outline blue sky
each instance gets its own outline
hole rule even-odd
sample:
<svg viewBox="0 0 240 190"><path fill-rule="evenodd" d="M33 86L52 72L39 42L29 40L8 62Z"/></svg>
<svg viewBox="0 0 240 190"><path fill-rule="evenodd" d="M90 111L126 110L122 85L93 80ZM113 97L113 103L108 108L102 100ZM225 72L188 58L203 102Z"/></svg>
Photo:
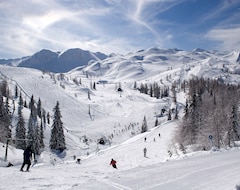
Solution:
<svg viewBox="0 0 240 190"><path fill-rule="evenodd" d="M43 49L49 49L53 51L64 51L70 48L79 48L95 52L99 51L108 54L113 52L125 54L129 52L152 47L157 47L166 49L171 48L176 48L190 51L197 47L210 50L212 49L223 50L240 50L240 0L20 0L0 0L0 58L13 58L31 55Z"/></svg>

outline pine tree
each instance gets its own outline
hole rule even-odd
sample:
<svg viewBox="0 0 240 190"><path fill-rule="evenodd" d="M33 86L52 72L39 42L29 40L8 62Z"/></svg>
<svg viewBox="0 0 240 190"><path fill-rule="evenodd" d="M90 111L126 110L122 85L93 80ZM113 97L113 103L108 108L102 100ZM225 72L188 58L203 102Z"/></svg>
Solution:
<svg viewBox="0 0 240 190"><path fill-rule="evenodd" d="M90 91L88 91L88 99L91 100L90 93Z"/></svg>
<svg viewBox="0 0 240 190"><path fill-rule="evenodd" d="M57 102L57 103L53 110L54 114L53 122L51 132L50 145L50 149L53 150L57 150L61 152L65 149L66 149L65 140L64 132L63 127L63 122L61 120L62 115L61 114L59 106L59 102Z"/></svg>
<svg viewBox="0 0 240 190"><path fill-rule="evenodd" d="M41 139L40 132L38 124L35 126L33 141L33 147L35 158L35 162L36 160L36 155L40 155L41 153L41 145L42 147L41 143Z"/></svg>
<svg viewBox="0 0 240 190"><path fill-rule="evenodd" d="M230 118L232 125L233 136L233 140L239 140L240 134L239 127L238 123L237 110L236 104L235 103L232 107L231 117Z"/></svg>
<svg viewBox="0 0 240 190"><path fill-rule="evenodd" d="M32 110L33 105L34 107L34 101L35 103L34 98L32 94L31 99L29 103L29 109Z"/></svg>
<svg viewBox="0 0 240 190"><path fill-rule="evenodd" d="M41 119L42 115L42 110L41 99L39 98L37 106L37 114Z"/></svg>
<svg viewBox="0 0 240 190"><path fill-rule="evenodd" d="M146 118L144 115L143 123L142 124L141 133L143 133L147 131L148 129L147 120L146 122Z"/></svg>
<svg viewBox="0 0 240 190"><path fill-rule="evenodd" d="M38 124L37 123L37 111L34 105L31 110L28 124L28 132L27 137L30 141L31 140L30 142L28 142L28 146L29 145L33 143L31 141L34 141L35 137L35 131Z"/></svg>
<svg viewBox="0 0 240 190"><path fill-rule="evenodd" d="M16 84L15 89L15 98L19 97L18 96L18 88Z"/></svg>
<svg viewBox="0 0 240 190"><path fill-rule="evenodd" d="M167 118L168 121L172 119L171 113L171 109L169 109L168 114L168 120Z"/></svg>
<svg viewBox="0 0 240 190"><path fill-rule="evenodd" d="M45 147L43 139L44 139L44 130L43 123L43 119L41 119L40 130L40 148L43 149Z"/></svg>
<svg viewBox="0 0 240 190"><path fill-rule="evenodd" d="M42 117L43 127L45 130L46 126L46 112L43 108L42 113Z"/></svg>
<svg viewBox="0 0 240 190"><path fill-rule="evenodd" d="M48 111L47 116L47 124L50 124L50 115Z"/></svg>
<svg viewBox="0 0 240 190"><path fill-rule="evenodd" d="M0 85L0 94L5 97L10 97L9 87L8 86L8 82L5 80L1 82Z"/></svg>
<svg viewBox="0 0 240 190"><path fill-rule="evenodd" d="M178 110L176 105L175 115L174 119L178 120L179 116L178 118Z"/></svg>
<svg viewBox="0 0 240 190"><path fill-rule="evenodd" d="M26 147L26 141L24 140L17 140L20 139L25 139L26 137L26 133L25 122L22 114L23 104L23 100L21 94L22 93L20 93L18 105L18 119L16 129L15 138L17 139L16 144L16 148L23 149L23 151Z"/></svg>
<svg viewBox="0 0 240 190"><path fill-rule="evenodd" d="M0 142L6 142L7 138L11 138L11 131L10 127L11 123L11 119L9 114L7 110L6 111L6 106L4 102L3 103L3 98L0 94Z"/></svg>
<svg viewBox="0 0 240 190"><path fill-rule="evenodd" d="M156 126L158 126L158 118L156 116L155 125Z"/></svg>
<svg viewBox="0 0 240 190"><path fill-rule="evenodd" d="M96 83L94 81L93 85L93 89L96 90Z"/></svg>

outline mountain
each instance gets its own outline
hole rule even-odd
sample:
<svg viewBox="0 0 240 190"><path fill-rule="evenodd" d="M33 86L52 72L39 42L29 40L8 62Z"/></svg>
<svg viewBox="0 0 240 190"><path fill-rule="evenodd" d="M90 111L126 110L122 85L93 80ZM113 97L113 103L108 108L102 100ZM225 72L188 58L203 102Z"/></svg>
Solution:
<svg viewBox="0 0 240 190"><path fill-rule="evenodd" d="M129 53L125 55L120 55L116 54L109 57L101 61L92 61L82 69L86 71L93 76L103 76L108 78L112 80L117 78L119 81L127 80L130 78L137 81L146 79L151 80L156 80L163 79L164 76L172 70L172 72L179 73L185 73L185 76L180 78L187 78L192 74L204 77L209 77L217 79L220 78L228 78L229 72L236 74L240 74L240 67L236 61L240 53L236 51L229 52L211 51L202 50L198 48L190 52L177 49L161 49L154 47L145 50L141 50L136 52ZM231 75L233 77L237 76ZM116 70L118 71L116 74Z"/></svg>
<svg viewBox="0 0 240 190"><path fill-rule="evenodd" d="M0 59L0 65L4 65L17 66L22 62L30 58L29 57L29 56L20 58L12 59Z"/></svg>
<svg viewBox="0 0 240 190"><path fill-rule="evenodd" d="M24 67L33 68L46 71L55 72L67 72L75 67L87 65L89 61L94 60L94 61L99 60L97 61L102 60L106 58L108 56L104 54L99 52L95 53L77 48L73 49L69 49L62 53L58 52L54 52L49 50L44 49L38 52L31 56L23 58L4 60L0 60L0 64L15 65L13 66Z"/></svg>

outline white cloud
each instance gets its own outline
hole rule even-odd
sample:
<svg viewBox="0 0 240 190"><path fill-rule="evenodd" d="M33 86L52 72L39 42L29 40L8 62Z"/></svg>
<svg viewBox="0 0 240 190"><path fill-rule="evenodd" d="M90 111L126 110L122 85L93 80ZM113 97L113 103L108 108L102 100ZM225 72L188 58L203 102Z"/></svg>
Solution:
<svg viewBox="0 0 240 190"><path fill-rule="evenodd" d="M238 26L238 28L220 29L214 29L209 31L205 36L207 38L211 40L220 42L219 48L223 50L240 50L240 40L239 36L240 32L240 28Z"/></svg>

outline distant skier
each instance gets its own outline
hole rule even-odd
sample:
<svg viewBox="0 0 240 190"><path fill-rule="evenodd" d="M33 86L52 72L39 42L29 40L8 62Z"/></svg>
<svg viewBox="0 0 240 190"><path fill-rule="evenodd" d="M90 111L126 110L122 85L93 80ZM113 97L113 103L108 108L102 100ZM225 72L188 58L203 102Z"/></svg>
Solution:
<svg viewBox="0 0 240 190"><path fill-rule="evenodd" d="M29 169L31 165L32 154L33 154L31 146L32 145L28 146L25 150L23 154L23 163L21 168L20 171L23 171L24 166L27 164L27 168L26 171L29 171Z"/></svg>
<svg viewBox="0 0 240 190"><path fill-rule="evenodd" d="M147 150L146 146L143 150L144 154L144 157L146 157Z"/></svg>
<svg viewBox="0 0 240 190"><path fill-rule="evenodd" d="M147 138L145 136L144 140L146 143Z"/></svg>
<svg viewBox="0 0 240 190"><path fill-rule="evenodd" d="M111 164L113 168L117 169L116 162L113 158L110 163L110 166Z"/></svg>

